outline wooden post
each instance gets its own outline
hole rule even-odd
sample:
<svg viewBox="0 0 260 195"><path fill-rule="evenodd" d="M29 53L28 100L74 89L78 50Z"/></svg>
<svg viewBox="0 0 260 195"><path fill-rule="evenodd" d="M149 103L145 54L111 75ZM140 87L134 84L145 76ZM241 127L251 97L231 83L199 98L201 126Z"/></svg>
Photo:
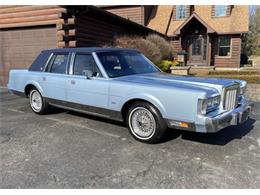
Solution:
<svg viewBox="0 0 260 195"><path fill-rule="evenodd" d="M210 66L211 64L211 41L210 36L211 35L207 34L207 47L206 58L207 66Z"/></svg>

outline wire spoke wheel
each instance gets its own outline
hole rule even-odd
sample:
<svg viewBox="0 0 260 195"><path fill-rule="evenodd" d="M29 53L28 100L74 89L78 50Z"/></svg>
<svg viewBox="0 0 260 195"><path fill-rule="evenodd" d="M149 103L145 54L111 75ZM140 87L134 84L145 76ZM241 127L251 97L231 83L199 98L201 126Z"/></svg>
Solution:
<svg viewBox="0 0 260 195"><path fill-rule="evenodd" d="M37 112L41 111L42 107L42 98L40 94L37 90L32 90L30 94L30 105L32 109L36 112Z"/></svg>
<svg viewBox="0 0 260 195"><path fill-rule="evenodd" d="M147 139L151 138L155 132L156 128L156 122L154 117L152 113L147 109L143 107L135 107L131 112L129 116L129 120L130 128L133 134L140 139L146 140Z"/></svg>

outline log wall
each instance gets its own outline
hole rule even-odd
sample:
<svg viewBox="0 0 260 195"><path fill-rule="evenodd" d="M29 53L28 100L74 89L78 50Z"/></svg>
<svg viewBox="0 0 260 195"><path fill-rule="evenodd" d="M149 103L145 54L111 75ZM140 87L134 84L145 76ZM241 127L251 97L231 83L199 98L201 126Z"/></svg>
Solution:
<svg viewBox="0 0 260 195"><path fill-rule="evenodd" d="M62 7L58 6L46 5L28 5L24 6L0 6L0 29L10 28L25 27L34 26L38 26L56 24L59 20L58 14L62 12L66 12L66 9Z"/></svg>

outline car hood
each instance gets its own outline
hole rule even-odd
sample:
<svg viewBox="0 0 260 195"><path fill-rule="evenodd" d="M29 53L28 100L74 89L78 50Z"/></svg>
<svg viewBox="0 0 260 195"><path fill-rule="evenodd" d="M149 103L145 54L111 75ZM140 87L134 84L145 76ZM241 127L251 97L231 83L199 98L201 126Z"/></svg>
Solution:
<svg viewBox="0 0 260 195"><path fill-rule="evenodd" d="M193 88L203 89L207 89L212 88L217 89L221 94L221 92L224 86L225 87L232 85L236 83L240 83L240 85L245 85L246 82L239 80L228 79L216 78L211 78L187 76L177 76L165 73L159 72L155 73L139 74L120 77L116 78L122 81L126 81L143 84L153 85L174 86L189 86Z"/></svg>

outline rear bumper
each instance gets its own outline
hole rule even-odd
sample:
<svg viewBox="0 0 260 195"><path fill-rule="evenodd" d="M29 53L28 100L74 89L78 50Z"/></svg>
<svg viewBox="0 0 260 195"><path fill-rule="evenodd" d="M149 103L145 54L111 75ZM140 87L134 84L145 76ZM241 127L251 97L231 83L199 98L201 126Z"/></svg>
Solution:
<svg viewBox="0 0 260 195"><path fill-rule="evenodd" d="M11 89L8 89L9 93L11 93L18 96L25 97L26 97L25 93L15 90Z"/></svg>
<svg viewBox="0 0 260 195"><path fill-rule="evenodd" d="M214 117L205 117L205 125L203 125L201 126L200 124L196 125L200 131L208 133L213 133L218 131L226 127L233 125L237 125L243 123L248 120L248 119L250 116L251 115L254 104L252 101L246 100L240 105L240 106L228 112L218 115Z"/></svg>

